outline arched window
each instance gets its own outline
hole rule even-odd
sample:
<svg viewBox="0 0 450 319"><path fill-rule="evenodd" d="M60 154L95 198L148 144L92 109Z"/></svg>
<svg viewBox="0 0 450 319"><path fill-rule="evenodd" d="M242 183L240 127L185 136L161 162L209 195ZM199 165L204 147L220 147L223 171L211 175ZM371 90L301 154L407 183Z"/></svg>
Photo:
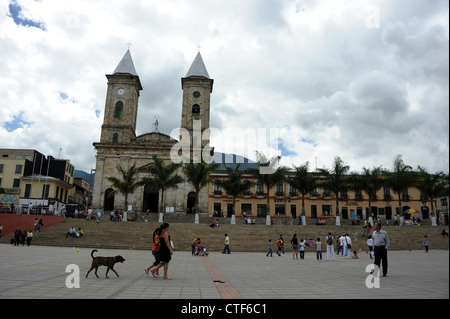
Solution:
<svg viewBox="0 0 450 319"><path fill-rule="evenodd" d="M112 143L118 143L118 137L119 137L118 133L115 133L113 134Z"/></svg>
<svg viewBox="0 0 450 319"><path fill-rule="evenodd" d="M192 107L192 120L199 120L200 118L200 106L198 104L194 104Z"/></svg>
<svg viewBox="0 0 450 319"><path fill-rule="evenodd" d="M123 109L124 105L122 101L118 101L117 103L116 101L115 107L114 118L118 118L121 119L123 115Z"/></svg>

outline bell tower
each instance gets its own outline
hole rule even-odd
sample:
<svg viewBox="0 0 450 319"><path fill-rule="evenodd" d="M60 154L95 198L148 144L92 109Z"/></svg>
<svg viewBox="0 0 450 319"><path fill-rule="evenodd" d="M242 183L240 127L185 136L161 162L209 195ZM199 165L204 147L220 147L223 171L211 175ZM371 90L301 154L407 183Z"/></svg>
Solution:
<svg viewBox="0 0 450 319"><path fill-rule="evenodd" d="M100 143L113 144L121 144L130 142L131 139L136 137L136 127L138 107L138 101L142 87L139 77L136 72L132 58L129 49L124 56L115 70L113 74L107 75L108 83L105 107L104 121L102 126Z"/></svg>
<svg viewBox="0 0 450 319"><path fill-rule="evenodd" d="M183 93L182 106L181 128L186 129L190 135L190 144L194 149L197 145L203 147L207 144L209 144L209 137L204 137L203 132L210 127L210 94L212 93L214 80L210 78L200 53L199 51L185 77L181 79ZM203 136L203 140L199 134L199 129ZM195 140L200 138L201 142ZM180 141L182 138L180 135Z"/></svg>

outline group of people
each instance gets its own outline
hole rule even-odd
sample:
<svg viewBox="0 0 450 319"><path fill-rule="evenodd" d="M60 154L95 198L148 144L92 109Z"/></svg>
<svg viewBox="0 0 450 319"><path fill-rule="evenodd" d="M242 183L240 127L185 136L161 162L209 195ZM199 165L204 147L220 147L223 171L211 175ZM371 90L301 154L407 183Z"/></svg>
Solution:
<svg viewBox="0 0 450 319"><path fill-rule="evenodd" d="M170 238L169 231L170 227L168 223L163 223L160 227L154 230L153 235L153 246L152 253L155 259L155 261L145 269L145 273L149 275L151 274L154 278L159 277L159 269L163 267L163 279L172 279L168 275L168 269L169 263L173 254L173 250L172 243Z"/></svg>
<svg viewBox="0 0 450 319"><path fill-rule="evenodd" d="M293 259L299 259L304 259L305 247L309 247L313 248L316 255L317 260L322 260L323 245L326 246L326 260L335 260L335 251L334 246L337 246L337 255L342 251L342 258L350 258L350 252L354 252L351 258L358 259L358 255L361 251L352 250L352 241L347 232L337 238L336 243L331 231L325 238L325 243L322 243L320 237L314 242L311 238L309 241L302 239L298 240L297 234L294 234L290 242L293 248ZM383 270L383 276L386 276L388 267L387 258L387 251L390 244L390 240L388 235L385 231L381 229L381 223L377 222L374 227L375 229L372 235L368 236L367 244L370 251L370 258L375 259L374 263L379 267L382 266ZM277 255L280 256L285 252L284 247L284 241L282 233L276 244L277 246ZM273 257L273 247L272 240L269 238L267 257ZM425 236L424 243L426 251L428 251L428 242Z"/></svg>
<svg viewBox="0 0 450 319"><path fill-rule="evenodd" d="M84 232L80 226L77 230L76 228L72 226L72 228L71 226L66 234L66 238L70 236L74 238L82 238L84 234Z"/></svg>
<svg viewBox="0 0 450 319"><path fill-rule="evenodd" d="M20 243L23 247L26 241L28 247L29 245L30 247L33 237L33 232L30 228L28 231L25 227L25 229L21 231L19 227L18 227L15 232L14 235L14 246L19 246Z"/></svg>

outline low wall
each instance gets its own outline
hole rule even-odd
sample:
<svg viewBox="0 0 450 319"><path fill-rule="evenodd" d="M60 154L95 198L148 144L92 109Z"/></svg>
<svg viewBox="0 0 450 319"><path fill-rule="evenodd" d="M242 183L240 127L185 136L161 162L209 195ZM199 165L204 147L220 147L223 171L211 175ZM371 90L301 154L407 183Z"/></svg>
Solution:
<svg viewBox="0 0 450 319"><path fill-rule="evenodd" d="M17 228L22 229L32 229L34 232L34 219L37 218L38 222L41 218L43 223L43 228L56 224L64 222L64 216L42 215L34 215L14 214L0 213L0 224L3 228L2 237L14 233Z"/></svg>

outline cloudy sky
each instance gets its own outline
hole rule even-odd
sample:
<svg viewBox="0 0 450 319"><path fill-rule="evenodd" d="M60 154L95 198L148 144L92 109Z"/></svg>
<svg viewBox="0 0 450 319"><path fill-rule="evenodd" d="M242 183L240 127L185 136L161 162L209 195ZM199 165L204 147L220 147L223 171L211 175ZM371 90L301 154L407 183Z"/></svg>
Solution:
<svg viewBox="0 0 450 319"><path fill-rule="evenodd" d="M67 158L79 169L89 172L95 165L95 150L92 143L99 141L104 112L107 83L105 74L112 74L131 42L131 53L143 87L139 103L137 135L152 132L154 115L159 115L159 131L169 134L180 125L182 100L181 78L185 76L199 49L214 85L211 103L212 144L218 152L242 151L242 137L229 142L236 132L266 132L265 136L257 135L257 144L272 141L268 154L278 151L284 165L310 163L310 167L331 167L334 157L339 155L355 172L364 167L382 166L390 169L396 155L401 154L406 164L416 167L420 165L432 172L449 170L449 7L448 0L360 0L350 1L328 0L160 0L120 1L0 0L0 148L30 148L56 157ZM244 155L253 158L256 146L246 146Z"/></svg>

